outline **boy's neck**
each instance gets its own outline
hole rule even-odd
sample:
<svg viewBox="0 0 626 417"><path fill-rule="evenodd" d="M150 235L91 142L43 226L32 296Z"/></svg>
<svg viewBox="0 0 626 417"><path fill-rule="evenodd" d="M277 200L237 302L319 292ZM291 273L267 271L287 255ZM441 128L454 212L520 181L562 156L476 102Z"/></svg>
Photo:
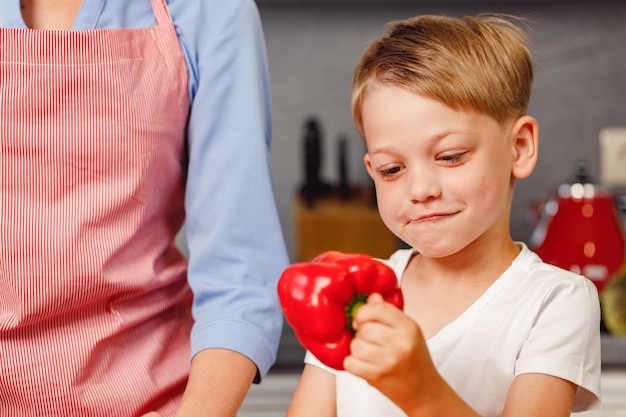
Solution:
<svg viewBox="0 0 626 417"><path fill-rule="evenodd" d="M435 335L445 326L455 320L462 314L503 274L520 252L521 247L511 240L492 249L469 248L445 259L428 258L418 254L412 258L401 280L402 291L405 297L405 312L418 323L427 339Z"/></svg>

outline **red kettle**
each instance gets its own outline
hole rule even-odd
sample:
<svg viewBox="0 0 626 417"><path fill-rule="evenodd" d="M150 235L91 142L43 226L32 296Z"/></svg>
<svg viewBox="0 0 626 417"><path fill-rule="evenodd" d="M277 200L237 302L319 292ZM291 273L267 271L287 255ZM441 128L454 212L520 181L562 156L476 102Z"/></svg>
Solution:
<svg viewBox="0 0 626 417"><path fill-rule="evenodd" d="M593 281L600 293L609 281L625 261L625 240L623 221L617 207L615 196L605 188L592 184L588 180L587 167L585 161L579 161L576 166L576 181L571 184L562 184L555 192L551 199L546 203L540 218L530 238L529 246L546 262L583 275Z"/></svg>

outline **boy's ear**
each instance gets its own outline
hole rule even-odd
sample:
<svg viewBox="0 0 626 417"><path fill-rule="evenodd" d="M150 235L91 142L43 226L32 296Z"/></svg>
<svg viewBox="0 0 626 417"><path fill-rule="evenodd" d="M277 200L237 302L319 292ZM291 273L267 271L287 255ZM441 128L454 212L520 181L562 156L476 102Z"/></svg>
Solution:
<svg viewBox="0 0 626 417"><path fill-rule="evenodd" d="M372 179L374 178L373 175L369 153L366 153L364 156L364 164L368 173Z"/></svg>
<svg viewBox="0 0 626 417"><path fill-rule="evenodd" d="M533 171L537 162L538 156L538 135L539 131L538 122L531 116L526 115L519 118L513 126L511 131L514 149L514 157L512 169L512 175L517 178L527 178Z"/></svg>

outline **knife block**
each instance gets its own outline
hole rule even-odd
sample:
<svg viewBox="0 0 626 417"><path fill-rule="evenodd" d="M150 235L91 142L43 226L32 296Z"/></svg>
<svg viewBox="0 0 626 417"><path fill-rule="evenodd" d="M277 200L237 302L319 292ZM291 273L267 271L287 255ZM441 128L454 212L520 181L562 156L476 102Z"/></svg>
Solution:
<svg viewBox="0 0 626 417"><path fill-rule="evenodd" d="M308 206L300 195L296 196L295 207L297 254L297 262L308 262L321 253L332 250L349 253L363 253L378 258L387 258L400 247L400 242L397 237L390 232L381 220L377 209L373 203L373 198L370 188L352 188L350 199L342 199L335 193L315 199L312 205Z"/></svg>

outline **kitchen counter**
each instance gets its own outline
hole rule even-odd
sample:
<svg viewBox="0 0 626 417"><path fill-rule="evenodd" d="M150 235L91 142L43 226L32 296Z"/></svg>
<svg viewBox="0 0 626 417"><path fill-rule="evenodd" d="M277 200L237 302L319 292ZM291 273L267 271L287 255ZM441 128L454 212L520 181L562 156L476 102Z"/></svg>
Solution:
<svg viewBox="0 0 626 417"><path fill-rule="evenodd" d="M253 385L250 390L237 416L242 417L284 417L294 391L299 380L300 374L295 372L271 372L260 385ZM626 385L626 368L603 370L601 378L601 389L602 403L599 409L581 413L572 414L573 417L626 417L626 397L623 390Z"/></svg>

